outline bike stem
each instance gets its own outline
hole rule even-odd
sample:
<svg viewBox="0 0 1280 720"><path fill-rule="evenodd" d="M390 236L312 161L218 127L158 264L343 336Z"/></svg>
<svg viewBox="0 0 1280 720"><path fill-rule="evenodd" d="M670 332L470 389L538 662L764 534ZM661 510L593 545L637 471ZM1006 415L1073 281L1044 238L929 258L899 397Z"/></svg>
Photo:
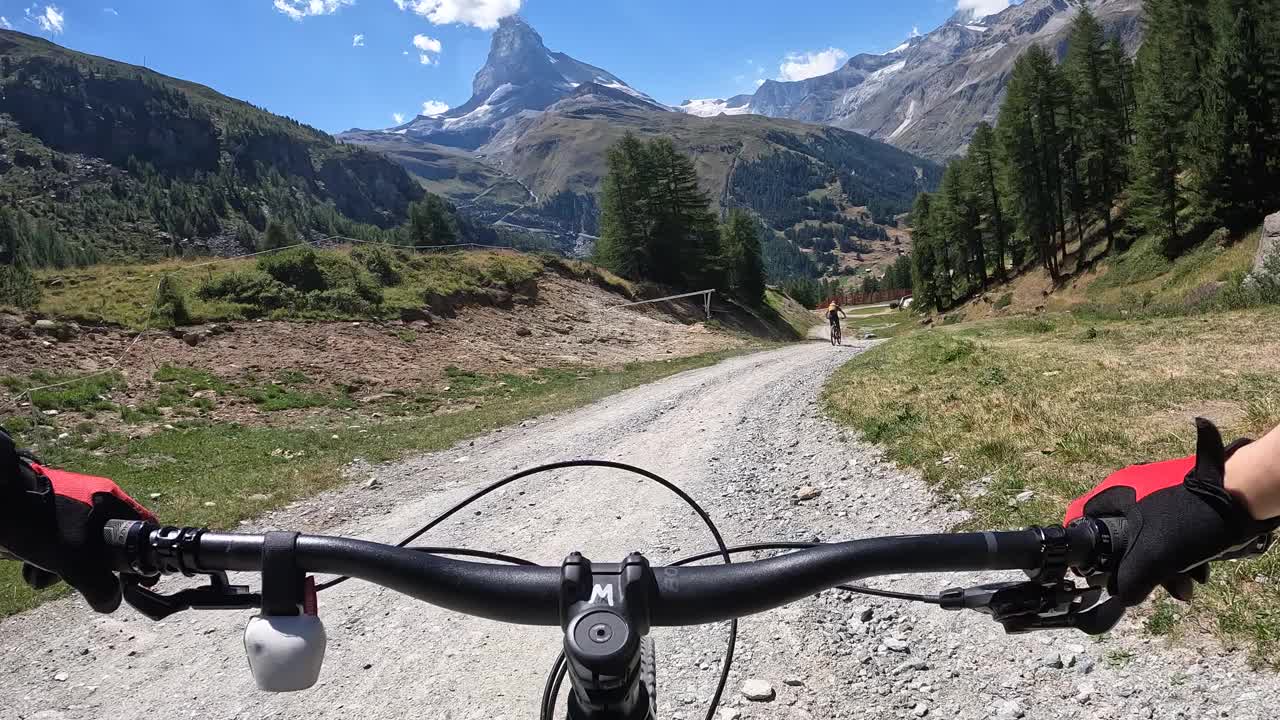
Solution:
<svg viewBox="0 0 1280 720"><path fill-rule="evenodd" d="M565 636L564 646L572 688L568 716L570 720L654 720L653 705L642 680L641 639L650 631L649 600L657 589L657 579L646 558L637 552L629 555L620 564L595 564L575 551L563 562L560 592L560 617Z"/></svg>

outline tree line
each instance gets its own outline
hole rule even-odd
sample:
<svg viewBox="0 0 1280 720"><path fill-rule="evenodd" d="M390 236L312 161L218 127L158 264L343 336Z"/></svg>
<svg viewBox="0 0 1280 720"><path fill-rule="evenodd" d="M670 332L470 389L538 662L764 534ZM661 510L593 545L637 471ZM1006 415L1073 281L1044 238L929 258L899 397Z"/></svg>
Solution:
<svg viewBox="0 0 1280 720"><path fill-rule="evenodd" d="M757 304L763 300L765 279L759 223L744 211L731 211L723 224L718 223L707 194L700 188L692 159L679 152L669 138L661 137L645 142L629 132L607 150L607 173L602 183L600 235L596 245L594 261L623 277L690 291L711 288L726 289L748 303Z"/></svg>
<svg viewBox="0 0 1280 720"><path fill-rule="evenodd" d="M1034 44L1015 61L994 129L984 122L974 132L966 155L949 162L937 192L919 194L912 208L914 293L920 306L944 311L1034 261L1056 281L1115 250L1124 250L1139 234L1153 237L1166 257L1175 257L1221 226L1233 232L1247 227L1280 201L1280 15L1269 0L1146 0L1145 41L1132 60L1116 38L1108 38L1097 18L1082 4L1073 20L1066 53L1060 64L1045 48Z"/></svg>

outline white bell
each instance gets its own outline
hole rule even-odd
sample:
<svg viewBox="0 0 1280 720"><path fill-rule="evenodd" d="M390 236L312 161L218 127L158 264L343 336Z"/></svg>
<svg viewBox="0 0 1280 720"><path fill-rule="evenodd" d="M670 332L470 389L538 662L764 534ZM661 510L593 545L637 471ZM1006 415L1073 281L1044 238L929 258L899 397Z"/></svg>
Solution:
<svg viewBox="0 0 1280 720"><path fill-rule="evenodd" d="M290 692L308 689L316 683L323 663L327 639L323 624L318 616L302 614L294 616L253 616L247 625L244 637L244 644L253 676L260 690L270 692Z"/></svg>

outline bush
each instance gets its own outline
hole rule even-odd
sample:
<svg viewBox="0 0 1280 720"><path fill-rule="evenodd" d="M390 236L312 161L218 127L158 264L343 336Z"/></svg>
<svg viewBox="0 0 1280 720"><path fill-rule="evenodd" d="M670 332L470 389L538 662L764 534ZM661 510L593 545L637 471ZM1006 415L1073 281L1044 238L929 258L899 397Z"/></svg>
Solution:
<svg viewBox="0 0 1280 720"><path fill-rule="evenodd" d="M996 300L994 304L994 309L1003 309L1011 305L1013 297L1012 293L1005 293Z"/></svg>
<svg viewBox="0 0 1280 720"><path fill-rule="evenodd" d="M236 240L239 246L246 251L252 251L258 248L260 240L258 232L248 223L242 222L237 227L236 236Z"/></svg>
<svg viewBox="0 0 1280 720"><path fill-rule="evenodd" d="M1249 277L1248 284L1255 287L1261 302L1272 304L1280 304L1280 249L1276 249L1264 260L1263 267L1253 272Z"/></svg>
<svg viewBox="0 0 1280 720"><path fill-rule="evenodd" d="M318 263L316 251L310 247L305 246L263 256L256 262L259 269L275 280L302 292L328 289L326 279Z"/></svg>
<svg viewBox="0 0 1280 720"><path fill-rule="evenodd" d="M191 324L192 319L187 307L185 290L178 279L171 275L164 275L158 284L153 311L156 325L163 327L172 327Z"/></svg>
<svg viewBox="0 0 1280 720"><path fill-rule="evenodd" d="M290 246L298 243L297 231L290 225L286 225L276 221L272 221L268 225L261 241L261 250L271 250Z"/></svg>
<svg viewBox="0 0 1280 720"><path fill-rule="evenodd" d="M393 251L388 247L381 245L361 245L353 249L350 257L362 266L384 286L393 286L401 283L401 265Z"/></svg>
<svg viewBox="0 0 1280 720"><path fill-rule="evenodd" d="M326 252L315 253L315 262L322 278L322 286L318 290L342 290L349 291L365 301L374 305L381 304L383 299L381 288L365 269L339 253Z"/></svg>
<svg viewBox="0 0 1280 720"><path fill-rule="evenodd" d="M32 273L28 268L11 265L0 266L0 304L10 305L25 309L34 308L39 304L42 293Z"/></svg>
<svg viewBox="0 0 1280 720"><path fill-rule="evenodd" d="M298 291L283 284L263 273L255 271L237 271L220 276L203 283L196 294L204 300L223 300L248 306L264 311L296 307L302 303L304 297Z"/></svg>
<svg viewBox="0 0 1280 720"><path fill-rule="evenodd" d="M330 312L351 315L362 316L372 314L381 302L380 292L376 301L368 299L353 288L344 287L310 293L306 295L307 309L322 313Z"/></svg>
<svg viewBox="0 0 1280 720"><path fill-rule="evenodd" d="M258 259L257 270L232 272L204 283L198 291L199 297L209 300L222 300L249 306L251 316L279 310L337 314L351 316L367 316L384 302L381 288L364 268L338 253L317 251L309 247L298 247Z"/></svg>

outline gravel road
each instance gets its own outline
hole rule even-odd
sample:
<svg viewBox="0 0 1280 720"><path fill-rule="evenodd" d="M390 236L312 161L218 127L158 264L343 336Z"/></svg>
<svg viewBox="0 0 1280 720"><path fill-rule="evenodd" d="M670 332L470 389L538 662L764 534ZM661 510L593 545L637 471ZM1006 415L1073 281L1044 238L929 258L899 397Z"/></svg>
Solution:
<svg viewBox="0 0 1280 720"><path fill-rule="evenodd" d="M866 344L838 348L812 343L737 358L623 393L576 412L499 431L447 451L380 466L355 465L349 487L283 509L245 527L284 527L393 541L481 485L516 469L551 460L593 457L633 462L674 480L706 505L731 543L774 539L827 540L946 529L960 517L937 504L916 475L899 469L820 414L817 395L829 374ZM350 582L320 597L330 641L320 685L300 694L270 695L255 691L239 641L247 612L191 612L154 624L127 610L100 618L72 598L0 622L0 718L162 717L167 718L534 718L546 671L559 647L557 632L504 625L445 612L363 583ZM1158 718L1262 720L1276 716L1280 681L1248 670L1245 655L1202 642L1171 649L1130 623L1101 643L1065 630L1010 638L984 617L830 592L742 622L738 654L720 718L1055 718ZM600 561L615 561L638 548L658 563L711 546L695 517L664 490L613 472L569 471L515 485L427 537L432 544L479 546L555 565L575 548ZM660 717L701 719L719 671L725 626L658 630ZM930 591L989 578L977 576L879 579L880 587ZM748 701L743 692L749 679L750 690L770 690L772 701ZM816 498L792 502L804 485L820 491Z"/></svg>

